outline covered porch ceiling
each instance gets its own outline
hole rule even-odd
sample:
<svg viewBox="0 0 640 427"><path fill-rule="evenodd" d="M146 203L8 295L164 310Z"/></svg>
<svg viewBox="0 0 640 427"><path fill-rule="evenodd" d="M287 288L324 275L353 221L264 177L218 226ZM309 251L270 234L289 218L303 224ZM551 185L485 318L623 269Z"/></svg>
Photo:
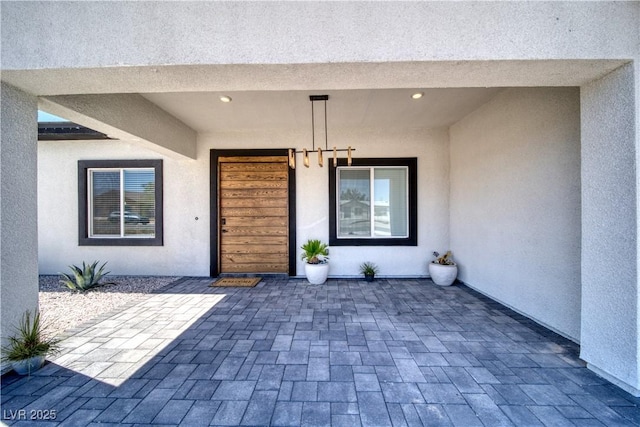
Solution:
<svg viewBox="0 0 640 427"><path fill-rule="evenodd" d="M500 61L457 61L366 63L303 64L187 65L67 69L3 70L3 80L41 98L40 109L114 137L145 141L189 157L194 157L196 133L257 131L281 128L307 130L309 126L309 94L329 94L328 113L332 129L367 128L431 128L451 125L491 99L501 88L531 86L579 86L605 75L627 62L623 60L560 60ZM417 100L410 99L414 92L424 92L424 98ZM221 94L233 98L231 103L220 103ZM167 135L184 142L180 145L167 141ZM155 131L153 123L162 123L163 129ZM161 130L163 137L155 137Z"/></svg>
<svg viewBox="0 0 640 427"><path fill-rule="evenodd" d="M500 90L496 88L467 88L417 89L382 89L295 91L254 91L147 93L143 96L199 133L259 131L282 129L311 129L310 117L311 107L309 94L329 94L327 117L332 131L356 128L383 129L433 128L451 125L492 98ZM230 97L233 101L225 103L220 100L221 95ZM424 94L421 99L411 99L414 93ZM322 102L317 102L315 108L323 109Z"/></svg>

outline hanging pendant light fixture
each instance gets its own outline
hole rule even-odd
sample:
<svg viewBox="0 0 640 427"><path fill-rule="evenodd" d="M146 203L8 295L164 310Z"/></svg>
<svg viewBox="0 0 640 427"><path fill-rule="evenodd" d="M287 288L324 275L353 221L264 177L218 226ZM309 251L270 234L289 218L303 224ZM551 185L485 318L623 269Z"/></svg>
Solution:
<svg viewBox="0 0 640 427"><path fill-rule="evenodd" d="M291 169L295 169L295 152L293 149L289 149L288 151L289 155L289 165Z"/></svg>
<svg viewBox="0 0 640 427"><path fill-rule="evenodd" d="M352 151L356 150L350 146L346 149L338 149L335 145L332 150L328 150L327 102L329 98L329 95L310 95L309 97L312 106L311 111L312 137L312 147L310 152L317 151L318 159L318 165L323 168L324 164L323 152L332 152L333 156L333 167L337 167L337 152L347 152L347 158L348 166L351 166L352 162ZM315 103L320 101L324 102L324 127L325 145L324 150L321 146L316 149L315 144ZM305 147L300 151L288 149L289 165L291 169L295 169L296 163L295 157L297 153L302 153L304 166L308 168L310 164L309 156L309 152Z"/></svg>

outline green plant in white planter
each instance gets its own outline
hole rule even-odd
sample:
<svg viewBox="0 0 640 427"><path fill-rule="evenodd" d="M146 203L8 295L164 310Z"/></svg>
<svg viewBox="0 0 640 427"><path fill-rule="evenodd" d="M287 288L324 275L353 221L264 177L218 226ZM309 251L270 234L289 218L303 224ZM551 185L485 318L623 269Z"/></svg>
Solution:
<svg viewBox="0 0 640 427"><path fill-rule="evenodd" d="M11 363L12 368L20 375L30 374L43 366L46 356L55 354L59 352L59 340L54 338L47 337L45 333L46 327L42 324L40 312L36 311L33 317L30 311L26 311L18 325L13 336L8 337L9 344L2 348L2 360Z"/></svg>
<svg viewBox="0 0 640 427"><path fill-rule="evenodd" d="M432 280L436 285L443 286L450 286L456 279L458 270L457 265L453 260L451 251L447 251L442 257L438 252L433 252L433 254L436 259L430 262L428 266L429 272Z"/></svg>
<svg viewBox="0 0 640 427"><path fill-rule="evenodd" d="M306 261L305 266L305 273L308 281L312 284L322 284L327 280L329 268L328 259L328 247L329 246L317 239L310 239L300 247L303 250L302 259Z"/></svg>

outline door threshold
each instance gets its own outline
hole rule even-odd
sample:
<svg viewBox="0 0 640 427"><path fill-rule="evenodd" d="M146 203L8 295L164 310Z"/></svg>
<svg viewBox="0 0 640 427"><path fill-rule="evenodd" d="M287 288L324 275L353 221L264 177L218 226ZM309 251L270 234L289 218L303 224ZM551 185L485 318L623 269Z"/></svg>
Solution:
<svg viewBox="0 0 640 427"><path fill-rule="evenodd" d="M265 279L288 279L291 277L286 273L219 273L217 277L223 278L226 277L234 278L232 277L242 278L251 277L255 277L259 276Z"/></svg>

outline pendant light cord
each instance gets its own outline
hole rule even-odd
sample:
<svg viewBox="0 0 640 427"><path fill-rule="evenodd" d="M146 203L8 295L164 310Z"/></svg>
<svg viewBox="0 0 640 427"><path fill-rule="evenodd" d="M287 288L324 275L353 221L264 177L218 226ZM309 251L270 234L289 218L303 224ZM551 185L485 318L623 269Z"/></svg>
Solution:
<svg viewBox="0 0 640 427"><path fill-rule="evenodd" d="M314 105L314 101L311 102L312 108L312 151L315 151L315 122Z"/></svg>

